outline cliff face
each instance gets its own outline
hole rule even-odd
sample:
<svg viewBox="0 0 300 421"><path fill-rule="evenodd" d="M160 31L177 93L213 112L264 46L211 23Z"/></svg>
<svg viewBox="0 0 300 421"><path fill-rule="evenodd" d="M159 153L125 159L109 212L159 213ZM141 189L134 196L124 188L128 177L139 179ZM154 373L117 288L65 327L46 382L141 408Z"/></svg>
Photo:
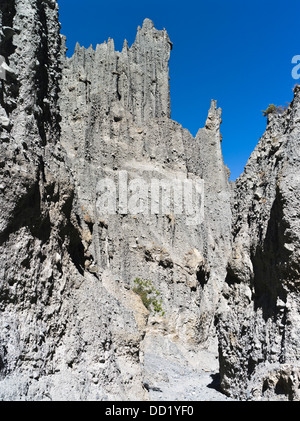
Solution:
<svg viewBox="0 0 300 421"><path fill-rule="evenodd" d="M87 50L77 44L73 57L69 59L64 74L68 84L68 103L69 109L65 103L65 109L71 116L80 100L81 109L89 110L91 100L97 108L93 113L109 114L113 104L117 103L129 112L137 125L141 125L145 122L158 117L170 117L169 70L169 61L172 44L165 30L161 31L156 30L153 23L149 19L145 19L142 29L139 26L134 44L130 48L125 40L121 53L115 51L114 42L111 38L106 42L97 46L95 52L92 47Z"/></svg>
<svg viewBox="0 0 300 421"><path fill-rule="evenodd" d="M61 148L58 97L62 63L57 6L55 1L16 1L1 2L1 53L6 62L5 80L1 80L1 154L0 237L1 259L0 308L0 400L37 399L102 399L106 396L124 398L129 396L143 399L145 394L139 374L138 355L140 336L136 331L136 323L133 315L119 304L93 276L84 273L84 251L81 231L73 209L75 186ZM127 378L126 363L131 366L130 378ZM114 330L118 332L118 340L114 336Z"/></svg>
<svg viewBox="0 0 300 421"><path fill-rule="evenodd" d="M149 19L145 20L130 48L126 41L121 52L115 51L113 40L88 50L77 45L73 58L65 58L64 38L60 34L56 0L3 0L0 6L0 54L4 59L0 74L0 128L1 150L0 181L0 399L87 400L152 399L161 385L174 390L161 397L176 399L183 397L178 389L178 375L198 400L196 385L201 369L217 369L215 354L218 334L221 381L224 392L238 399L281 396L298 399L298 333L299 303L298 297L299 253L299 157L296 150L299 137L299 88L295 88L295 98L288 111L281 115L271 115L266 132L251 157L244 173L233 188L229 185L221 149L221 111L212 100L206 123L195 138L171 118L168 66L172 44L165 30L159 32ZM149 312L138 295L132 291L135 277L150 281L160 294L163 314Z"/></svg>
<svg viewBox="0 0 300 421"><path fill-rule="evenodd" d="M230 226L229 187L220 152L220 112L213 101L206 127L195 139L170 117L169 76L168 66L171 44L166 31L157 31L151 21L145 20L131 49L125 44L121 53L115 52L112 39L94 50L77 47L72 59L64 59L64 40L59 33L56 1L19 1L1 3L1 55L5 58L7 72L1 83L1 140L2 153L1 176L1 370L0 393L2 399L145 399L149 391L143 386L156 376L159 368L152 360L154 342L156 355L163 354L167 346L174 350L168 355L188 365L214 331L213 320L226 269L226 255L219 250L229 245ZM181 188L189 181L200 188L198 196L186 204L190 213L174 212L175 194L162 212L156 190L151 197L153 212L126 212L120 209L114 214L103 214L99 208L99 184L104 178L117 181L125 175L129 190L130 182L140 179L150 188L153 181L172 189L177 182ZM135 277L151 280L161 294L164 316L149 314L138 295L131 291ZM217 204L222 221L216 229L206 201L205 197ZM218 175L218 184L211 183L208 166L213 166ZM204 199L202 178L209 183ZM206 150L206 158L201 153L201 148Z"/></svg>
<svg viewBox="0 0 300 421"><path fill-rule="evenodd" d="M267 129L250 158L244 173L236 182L233 204L233 252L229 263L223 296L226 301L220 311L219 334L220 360L223 390L238 398L259 399L299 399L299 304L299 189L300 185L299 158L299 124L300 88L296 85L294 99L287 111L282 114L271 114L268 119Z"/></svg>
<svg viewBox="0 0 300 421"><path fill-rule="evenodd" d="M62 135L61 142L66 151L68 165L72 168L77 192L76 210L84 234L85 270L102 282L110 293L134 311L126 296L122 299L122 292L132 288L135 278L150 279L161 295L164 318L150 314L141 330L145 338L142 344L145 365L154 339L160 344L155 348L157 354L172 344L189 362L214 335L214 316L225 276L230 249L231 212L229 199L230 189L221 151L221 110L212 102L205 128L201 129L195 139L190 133L170 118L168 62L172 45L165 31L157 31L147 18L138 30L135 43L129 49L126 43L121 53L115 51L112 41L87 50L77 45L74 56L66 60L63 71L60 102ZM105 180L111 181L115 205L112 214L100 210L101 183ZM203 193L193 199L189 213L178 208L180 204L176 197L186 198L184 188L189 181L194 187L204 185ZM130 207L138 183L146 195L136 212ZM154 190L155 183L160 183L161 189ZM168 204L165 199L169 192Z"/></svg>

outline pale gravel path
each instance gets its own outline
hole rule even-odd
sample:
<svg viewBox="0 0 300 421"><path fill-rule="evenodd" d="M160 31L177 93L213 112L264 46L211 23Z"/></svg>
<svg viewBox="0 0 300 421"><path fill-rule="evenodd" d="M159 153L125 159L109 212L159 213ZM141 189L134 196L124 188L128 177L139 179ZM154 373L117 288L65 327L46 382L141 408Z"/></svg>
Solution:
<svg viewBox="0 0 300 421"><path fill-rule="evenodd" d="M150 399L154 401L228 401L232 400L218 390L219 382L219 369L218 358L216 350L203 350L193 357L189 358L180 351L175 344L165 339L157 337L151 337L147 342L144 357L144 383L149 392Z"/></svg>
<svg viewBox="0 0 300 421"><path fill-rule="evenodd" d="M218 386L219 375L218 372L210 372L202 370L198 370L170 362L153 355L147 355L147 364L149 368L152 364L152 370L158 371L157 373L155 381L145 381L146 386L149 390L150 399L156 401L225 401L232 400L217 390Z"/></svg>

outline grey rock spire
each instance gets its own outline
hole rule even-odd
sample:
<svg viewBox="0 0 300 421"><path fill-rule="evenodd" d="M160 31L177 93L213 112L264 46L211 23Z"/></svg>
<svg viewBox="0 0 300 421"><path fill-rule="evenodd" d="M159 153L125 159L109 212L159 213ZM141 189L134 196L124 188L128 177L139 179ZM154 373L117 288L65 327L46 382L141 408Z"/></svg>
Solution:
<svg viewBox="0 0 300 421"><path fill-rule="evenodd" d="M89 233L84 244L87 271L97 271L97 275L114 294L121 288L130 288L135 278L151 279L157 289L161 292L166 314L163 322L166 334L177 337L177 345L186 359L199 351L198 345L204 346L215 338L214 325L214 316L226 273L226 265L230 251L231 213L229 197L230 189L221 151L221 111L213 100L209 111L207 127L199 131L195 139L190 133L170 118L169 83L168 63L172 45L165 30L159 32L147 18L142 27L138 28L134 44L128 49L126 42L121 53L115 52L112 41L97 46L95 51L77 47L74 56L66 61L61 87L62 144L67 152L69 165L73 170L78 189L77 213ZM151 214L149 207L147 215L132 215L128 212L121 212L114 215L100 215L96 205L99 181L105 179L118 180L120 171L127 171L128 183L139 178L150 187L153 179L173 185L179 180L204 182L203 202L204 220L199 224L187 226L185 215L176 213L171 206L168 214ZM155 334L150 316L143 353L147 356L152 345L150 338ZM159 335L159 341L162 353L166 339Z"/></svg>
<svg viewBox="0 0 300 421"><path fill-rule="evenodd" d="M112 102L119 101L120 105L130 112L135 122L140 125L153 118L158 118L163 116L170 117L169 68L168 64L170 55L171 45L167 32L156 30L153 23L147 18L138 30L134 44L129 49L126 41L121 52L116 52L112 38L102 45L97 45L96 50L81 48L77 43L74 56L67 61L64 74L69 88L76 87L69 95L71 104L76 105L78 95L85 95L84 103L87 107L90 101L97 101L100 107L99 111L105 115L110 109ZM81 86L76 86L82 72L89 82Z"/></svg>

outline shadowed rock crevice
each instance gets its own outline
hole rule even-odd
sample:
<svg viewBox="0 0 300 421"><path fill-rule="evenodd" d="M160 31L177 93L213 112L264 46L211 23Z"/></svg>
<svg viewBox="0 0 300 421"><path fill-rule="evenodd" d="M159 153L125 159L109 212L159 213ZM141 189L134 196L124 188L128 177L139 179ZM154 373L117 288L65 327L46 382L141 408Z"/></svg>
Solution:
<svg viewBox="0 0 300 421"><path fill-rule="evenodd" d="M18 231L23 227L28 227L33 236L39 238L44 243L48 242L50 235L51 225L49 215L46 211L46 214L41 207L42 201L40 189L40 185L37 181L33 186L29 186L28 193L25 197L21 198L15 207L14 212L11 216L10 222L5 230L0 234L0 243L1 245L8 240L10 235Z"/></svg>
<svg viewBox="0 0 300 421"><path fill-rule="evenodd" d="M264 243L262 248L257 247L256 253L252 258L254 275L253 276L254 299L255 309L262 308L263 312L263 316L265 320L276 315L278 311L277 303L278 299L286 303L287 295L287 291L285 287L284 282L290 272L287 267L291 253L283 246L286 242L286 232L289 227L284 218L282 199L279 191L277 189L276 197L272 206Z"/></svg>

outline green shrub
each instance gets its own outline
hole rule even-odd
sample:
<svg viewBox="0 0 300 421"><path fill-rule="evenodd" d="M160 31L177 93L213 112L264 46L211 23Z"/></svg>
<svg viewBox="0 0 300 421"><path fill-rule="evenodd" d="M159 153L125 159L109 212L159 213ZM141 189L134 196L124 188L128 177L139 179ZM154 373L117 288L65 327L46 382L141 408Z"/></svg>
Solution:
<svg viewBox="0 0 300 421"><path fill-rule="evenodd" d="M155 313L161 314L161 316L166 315L162 308L162 301L163 300L159 299L160 293L153 285L151 280L143 280L137 277L134 281L134 286L132 289L135 293L139 295L144 305L150 312L152 311Z"/></svg>
<svg viewBox="0 0 300 421"><path fill-rule="evenodd" d="M264 111L262 111L264 117L268 116L270 114L274 113L274 112L278 114L282 114L286 111L288 107L286 106L277 106L273 104L270 104L268 108Z"/></svg>
<svg viewBox="0 0 300 421"><path fill-rule="evenodd" d="M272 113L277 109L276 105L272 104L270 104L268 108L264 111L262 111L264 117L265 117Z"/></svg>

